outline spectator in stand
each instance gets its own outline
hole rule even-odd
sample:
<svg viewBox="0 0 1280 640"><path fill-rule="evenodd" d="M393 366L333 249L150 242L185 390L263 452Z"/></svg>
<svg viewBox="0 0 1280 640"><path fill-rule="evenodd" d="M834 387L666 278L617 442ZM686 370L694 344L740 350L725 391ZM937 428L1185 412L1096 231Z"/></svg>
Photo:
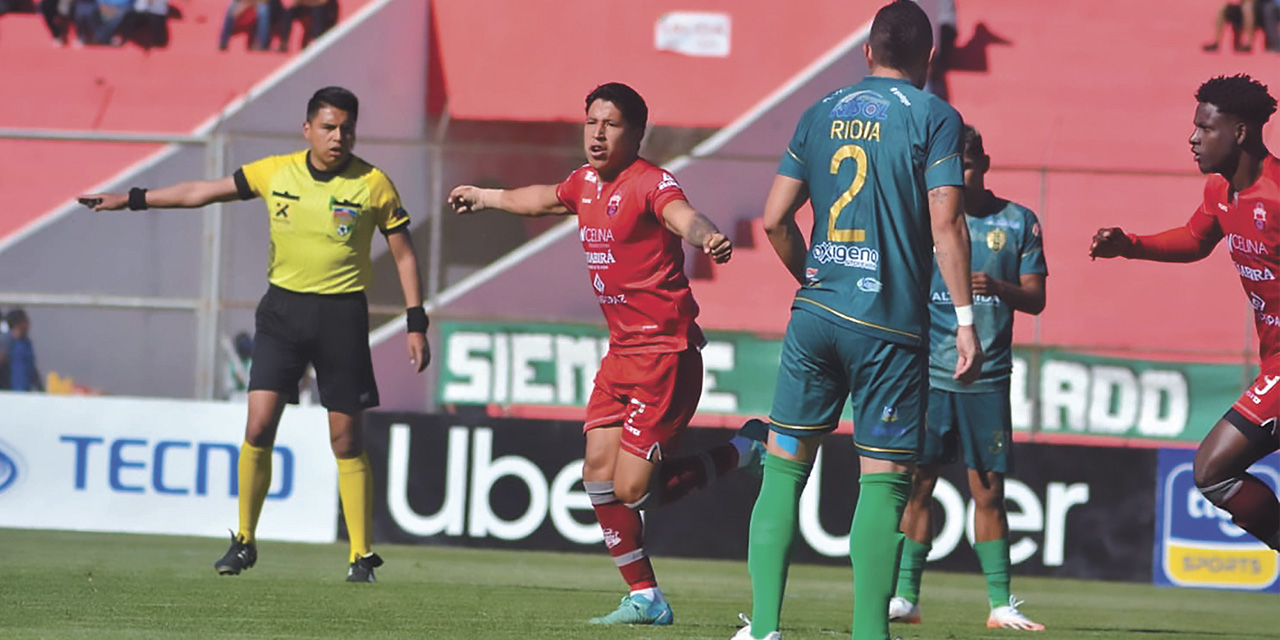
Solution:
<svg viewBox="0 0 1280 640"><path fill-rule="evenodd" d="M232 0L228 6L218 44L218 48L222 51L226 50L235 27L242 14L251 9L256 13L254 36L249 45L249 50L256 51L263 51L268 49L270 41L273 14L279 15L282 10L279 0Z"/></svg>
<svg viewBox="0 0 1280 640"><path fill-rule="evenodd" d="M78 3L74 0L39 0L38 9L43 17L56 46L66 45L72 19L74 6ZM85 40L82 35L81 41Z"/></svg>
<svg viewBox="0 0 1280 640"><path fill-rule="evenodd" d="M304 48L336 24L338 16L338 5L336 0L295 0L282 17L279 24L279 52L287 52L293 22L306 19L308 23L303 38L301 46Z"/></svg>
<svg viewBox="0 0 1280 640"><path fill-rule="evenodd" d="M91 39L83 39L91 44L106 45L116 47L122 46L124 41L122 28L130 17L133 11L134 0L97 0L96 13L91 34Z"/></svg>
<svg viewBox="0 0 1280 640"><path fill-rule="evenodd" d="M1237 2L1225 2L1220 8L1215 19L1214 36L1213 40L1202 47L1205 52L1215 52L1219 50L1226 25L1231 23L1233 31L1233 47L1238 52L1248 52L1252 50L1255 32L1262 19L1262 4L1273 4L1273 0L1241 0Z"/></svg>
<svg viewBox="0 0 1280 640"><path fill-rule="evenodd" d="M1280 53L1280 0L1265 0L1262 4L1259 12L1265 38L1266 50L1271 52Z"/></svg>
<svg viewBox="0 0 1280 640"><path fill-rule="evenodd" d="M145 40L147 48L166 47L169 40L167 21L169 10L169 0L136 0L134 4L134 25Z"/></svg>
<svg viewBox="0 0 1280 640"><path fill-rule="evenodd" d="M8 337L9 382L12 391L44 391L36 366L34 350L29 336L30 328L30 319L22 309L14 309L9 312L5 319L9 326Z"/></svg>
<svg viewBox="0 0 1280 640"><path fill-rule="evenodd" d="M223 383L224 392L227 399L246 399L252 362L253 336L244 330L235 335L234 340L224 340L223 346L226 351L227 361Z"/></svg>

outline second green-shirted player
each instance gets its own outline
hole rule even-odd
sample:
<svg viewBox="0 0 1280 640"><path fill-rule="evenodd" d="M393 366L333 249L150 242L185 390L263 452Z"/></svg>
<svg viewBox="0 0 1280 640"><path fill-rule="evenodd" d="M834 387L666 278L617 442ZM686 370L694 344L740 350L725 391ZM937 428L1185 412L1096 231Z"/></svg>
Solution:
<svg viewBox="0 0 1280 640"><path fill-rule="evenodd" d="M1046 267L1039 222L1031 210L996 196L985 188L984 176L990 163L978 131L966 124L964 162L966 217L971 239L975 324L986 359L979 378L970 385L959 385L950 375L957 357L954 338L955 318L951 301L940 275L935 273L931 290L931 313L928 416L923 448L913 480L913 493L903 516L904 545L896 595L890 602L890 620L909 623L922 622L919 600L921 577L933 536L930 507L941 466L963 456L975 505L975 550L987 581L990 610L987 627L1039 631L1044 627L1023 615L1010 592L1010 564L1007 519L1004 502L1004 478L1012 470L1010 389L1014 311L1037 314L1044 308Z"/></svg>

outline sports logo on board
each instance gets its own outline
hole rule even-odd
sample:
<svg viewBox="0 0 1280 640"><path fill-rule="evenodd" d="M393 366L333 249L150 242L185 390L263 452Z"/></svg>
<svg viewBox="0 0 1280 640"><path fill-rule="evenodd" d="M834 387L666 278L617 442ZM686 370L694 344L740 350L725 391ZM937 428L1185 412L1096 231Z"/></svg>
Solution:
<svg viewBox="0 0 1280 640"><path fill-rule="evenodd" d="M1158 460L1156 522L1153 569L1155 583L1168 586L1220 588L1280 592L1280 556L1232 522L1230 514L1209 502L1195 485L1193 470L1194 451L1189 449L1161 449ZM1274 490L1280 485L1280 459L1273 453L1248 470Z"/></svg>
<svg viewBox="0 0 1280 640"><path fill-rule="evenodd" d="M17 460L18 457L9 446L0 441L0 492L3 492L10 487L19 479L20 473L20 469Z"/></svg>

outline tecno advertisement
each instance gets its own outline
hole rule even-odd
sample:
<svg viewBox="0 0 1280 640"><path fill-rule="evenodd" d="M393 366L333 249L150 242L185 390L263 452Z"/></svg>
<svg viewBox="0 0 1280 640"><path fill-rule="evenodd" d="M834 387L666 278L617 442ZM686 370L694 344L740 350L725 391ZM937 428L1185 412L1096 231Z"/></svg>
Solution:
<svg viewBox="0 0 1280 640"><path fill-rule="evenodd" d="M1160 451L1154 555L1154 580L1158 585L1240 589L1280 592L1280 560L1275 552L1233 523L1230 515L1204 498L1196 487L1193 474L1194 451L1170 449ZM1280 485L1280 454L1272 454L1252 466L1248 471L1275 491Z"/></svg>
<svg viewBox="0 0 1280 640"><path fill-rule="evenodd" d="M375 471L375 537L378 541L553 550L592 550L601 547L601 535L580 481L583 440L580 423L488 418L479 412L473 417L370 413L366 420L366 442ZM1155 463L1154 450L1015 444L1018 469L1008 487L1013 562L1019 572L1031 574L1150 581ZM679 502L646 513L646 548L655 555L745 559L750 513L760 484L757 478L737 473ZM794 555L801 562L847 563L847 537L857 489L857 463L850 438L836 434L827 441L800 502L800 537ZM956 468L939 483L935 507L938 529L931 559L939 568L970 571L978 568L972 549L972 509L962 469ZM699 428L688 431L682 453L689 453L727 441L732 430Z"/></svg>
<svg viewBox="0 0 1280 640"><path fill-rule="evenodd" d="M238 525L238 456L243 437L246 410L244 404L143 399L54 396L4 392L0 394L0 527L212 536L225 536ZM258 528L258 538L315 542L336 540L337 502L337 470L328 442L326 412L318 407L289 407L284 413L274 451L272 483Z"/></svg>

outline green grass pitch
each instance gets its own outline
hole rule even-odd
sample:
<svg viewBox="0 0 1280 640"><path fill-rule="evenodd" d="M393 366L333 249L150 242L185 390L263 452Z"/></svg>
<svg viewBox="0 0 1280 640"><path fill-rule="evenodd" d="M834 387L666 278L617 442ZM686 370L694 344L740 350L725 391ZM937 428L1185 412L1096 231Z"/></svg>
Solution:
<svg viewBox="0 0 1280 640"><path fill-rule="evenodd" d="M262 543L257 567L238 577L218 577L211 566L225 549L225 541L199 538L7 530L0 529L5 556L0 561L0 638L217 638L620 639L728 639L736 629L738 611L749 611L749 586L744 562L658 558L654 564L676 614L675 626L603 628L586 624L586 618L613 610L624 587L606 554L563 554L384 545L377 548L388 564L378 571L379 585L345 584L345 545ZM1022 610L1049 627L1040 634L985 629L985 590L980 576L935 572L924 575L924 625L892 625L892 632L908 640L994 639L1028 636L1039 639L1242 640L1280 637L1280 598L1273 594L1167 589L1146 585L1015 577L1014 591L1027 601ZM851 595L848 568L793 566L782 625L786 640L849 638Z"/></svg>

